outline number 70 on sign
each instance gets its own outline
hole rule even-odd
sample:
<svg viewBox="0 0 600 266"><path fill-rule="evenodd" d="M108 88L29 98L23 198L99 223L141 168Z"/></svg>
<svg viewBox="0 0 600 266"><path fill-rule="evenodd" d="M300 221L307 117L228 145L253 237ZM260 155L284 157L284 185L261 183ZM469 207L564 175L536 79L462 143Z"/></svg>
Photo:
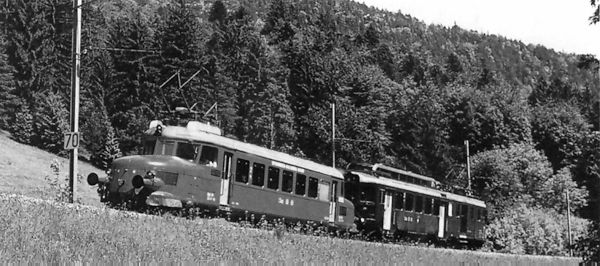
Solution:
<svg viewBox="0 0 600 266"><path fill-rule="evenodd" d="M69 150L75 149L78 148L80 140L80 133L78 132L67 132L65 133L64 134L64 149Z"/></svg>

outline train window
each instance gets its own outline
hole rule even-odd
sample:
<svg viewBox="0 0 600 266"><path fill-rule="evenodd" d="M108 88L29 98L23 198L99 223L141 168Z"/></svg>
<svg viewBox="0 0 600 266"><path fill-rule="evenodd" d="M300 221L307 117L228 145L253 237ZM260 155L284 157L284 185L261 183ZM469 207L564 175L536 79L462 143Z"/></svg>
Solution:
<svg viewBox="0 0 600 266"><path fill-rule="evenodd" d="M434 215L438 215L440 214L439 209L441 205L441 201L437 199L434 199L433 202L433 207L432 214Z"/></svg>
<svg viewBox="0 0 600 266"><path fill-rule="evenodd" d="M296 185L295 194L300 195L305 195L306 191L306 176L301 174L297 174L296 179Z"/></svg>
<svg viewBox="0 0 600 266"><path fill-rule="evenodd" d="M313 177L309 177L308 188L308 197L315 198L317 198L318 194L318 179Z"/></svg>
<svg viewBox="0 0 600 266"><path fill-rule="evenodd" d="M373 187L363 187L360 194L360 199L361 201L370 202L374 204L375 202L376 193L376 189Z"/></svg>
<svg viewBox="0 0 600 266"><path fill-rule="evenodd" d="M242 159L237 159L236 172L236 176L235 178L236 182L244 183L248 183L249 171L249 161Z"/></svg>
<svg viewBox="0 0 600 266"><path fill-rule="evenodd" d="M424 201L424 213L427 214L431 214L432 212L432 199L426 197Z"/></svg>
<svg viewBox="0 0 600 266"><path fill-rule="evenodd" d="M279 187L279 173L281 171L277 168L273 167L269 167L268 172L268 178L267 187L271 189L278 189Z"/></svg>
<svg viewBox="0 0 600 266"><path fill-rule="evenodd" d="M198 146L190 143L180 142L177 143L176 152L176 156L189 161L193 162L196 156L198 150Z"/></svg>
<svg viewBox="0 0 600 266"><path fill-rule="evenodd" d="M323 181L318 183L318 199L322 201L329 201L329 195L330 187L330 183L325 181Z"/></svg>
<svg viewBox="0 0 600 266"><path fill-rule="evenodd" d="M466 218L468 214L468 206L464 205L460 205L460 209L461 213L460 214L461 216Z"/></svg>
<svg viewBox="0 0 600 266"><path fill-rule="evenodd" d="M293 184L294 182L293 177L293 173L289 171L285 171L284 169L282 176L282 191L291 193L293 190Z"/></svg>
<svg viewBox="0 0 600 266"><path fill-rule="evenodd" d="M201 156L200 154L199 164L204 165L215 168L217 168L218 153L218 149L214 147L205 145L202 147Z"/></svg>
<svg viewBox="0 0 600 266"><path fill-rule="evenodd" d="M385 200L385 190L381 189L379 191L379 197L380 195L379 200L380 198L379 202L380 204L384 204Z"/></svg>
<svg viewBox="0 0 600 266"><path fill-rule="evenodd" d="M395 205L396 205L396 209L400 209L403 210L404 208L404 192L399 192L401 193L397 193L397 195L395 199L396 200Z"/></svg>
<svg viewBox="0 0 600 266"><path fill-rule="evenodd" d="M163 155L173 155L173 152L175 143L170 141L168 142L164 142L163 145Z"/></svg>
<svg viewBox="0 0 600 266"><path fill-rule="evenodd" d="M421 196L416 196L415 207L415 212L422 212L423 210L423 197Z"/></svg>
<svg viewBox="0 0 600 266"><path fill-rule="evenodd" d="M340 206L339 209L339 215L342 216L346 216L347 214L347 208L344 206Z"/></svg>
<svg viewBox="0 0 600 266"><path fill-rule="evenodd" d="M408 211L413 211L413 209L414 195L408 193L406 194L405 205L405 210Z"/></svg>
<svg viewBox="0 0 600 266"><path fill-rule="evenodd" d="M265 167L263 164L255 163L254 162L253 166L252 185L259 186L261 187L264 186L264 179Z"/></svg>
<svg viewBox="0 0 600 266"><path fill-rule="evenodd" d="M156 145L156 140L154 139L148 139L144 141L144 149L143 154L146 155L150 155L154 154L154 150Z"/></svg>

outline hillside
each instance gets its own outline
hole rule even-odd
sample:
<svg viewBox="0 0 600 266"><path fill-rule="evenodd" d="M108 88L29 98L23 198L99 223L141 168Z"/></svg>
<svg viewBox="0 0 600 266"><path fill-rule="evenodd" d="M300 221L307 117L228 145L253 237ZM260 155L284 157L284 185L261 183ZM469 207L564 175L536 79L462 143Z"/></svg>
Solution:
<svg viewBox="0 0 600 266"><path fill-rule="evenodd" d="M0 147L2 147L2 153L0 153L0 192L5 193L13 193L45 199L52 199L55 195L48 182L45 177L50 177L56 179L51 168L52 162L56 160L60 164L59 181L61 185L66 186L68 183L69 160L27 145L21 144L11 140L6 132L0 130ZM91 172L102 173L102 171L84 162L79 162L78 166L80 175L83 175L83 179L78 180L76 194L79 201L83 204L94 206L101 206L95 187L88 186L84 178Z"/></svg>

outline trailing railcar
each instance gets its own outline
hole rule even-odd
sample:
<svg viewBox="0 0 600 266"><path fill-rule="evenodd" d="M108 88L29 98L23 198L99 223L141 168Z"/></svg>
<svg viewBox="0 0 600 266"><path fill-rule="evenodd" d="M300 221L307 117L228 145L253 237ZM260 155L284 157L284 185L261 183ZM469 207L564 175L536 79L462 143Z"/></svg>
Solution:
<svg viewBox="0 0 600 266"><path fill-rule="evenodd" d="M343 197L344 178L341 172L336 169L307 160L222 136L219 128L201 122L191 121L185 126L167 126L158 121L152 121L143 138L144 151L142 155L127 156L115 160L104 178L93 173L88 176L89 185L100 184L101 200L113 203L132 202L138 207L154 206L178 209L189 208L226 212L234 216L249 216L273 218L285 218L287 222L313 222L338 228L351 229L354 225L354 205Z"/></svg>
<svg viewBox="0 0 600 266"><path fill-rule="evenodd" d="M345 197L354 204L357 223L357 229L368 235L391 236L410 235L425 236L444 241L454 241L466 244L480 245L484 240L484 225L487 214L485 202L477 199L442 191L435 188L437 183L434 179L379 164L374 165L366 164L350 164L345 175L346 189Z"/></svg>

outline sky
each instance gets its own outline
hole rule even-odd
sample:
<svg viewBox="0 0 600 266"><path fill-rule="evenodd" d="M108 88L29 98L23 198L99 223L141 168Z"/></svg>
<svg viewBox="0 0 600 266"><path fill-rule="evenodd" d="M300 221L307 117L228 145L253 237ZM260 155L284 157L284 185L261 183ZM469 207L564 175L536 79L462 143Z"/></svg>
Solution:
<svg viewBox="0 0 600 266"><path fill-rule="evenodd" d="M440 24L446 26L456 25L464 29L477 31L483 33L500 35L512 39L519 40L526 44L540 44L559 52L582 54L593 54L600 59L600 23L591 26L588 19L594 11L588 0L449 0L354 0L357 2L391 11L410 15L428 24Z"/></svg>

